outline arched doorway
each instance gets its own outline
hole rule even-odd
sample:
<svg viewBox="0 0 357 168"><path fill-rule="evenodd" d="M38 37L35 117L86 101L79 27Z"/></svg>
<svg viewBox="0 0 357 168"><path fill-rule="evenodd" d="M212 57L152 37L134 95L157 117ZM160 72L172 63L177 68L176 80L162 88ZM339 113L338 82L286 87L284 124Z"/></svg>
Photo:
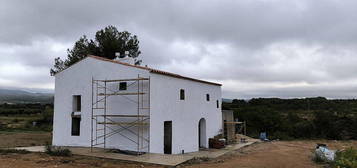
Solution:
<svg viewBox="0 0 357 168"><path fill-rule="evenodd" d="M206 120L203 118L202 117L199 121L198 128L198 140L199 148L207 148L207 144L206 140L207 142L206 133Z"/></svg>

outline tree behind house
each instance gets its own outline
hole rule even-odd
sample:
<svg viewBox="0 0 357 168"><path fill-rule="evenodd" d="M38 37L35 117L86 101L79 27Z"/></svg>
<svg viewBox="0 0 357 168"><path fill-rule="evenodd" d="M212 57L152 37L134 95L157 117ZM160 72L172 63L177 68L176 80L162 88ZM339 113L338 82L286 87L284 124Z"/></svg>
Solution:
<svg viewBox="0 0 357 168"><path fill-rule="evenodd" d="M128 31L119 32L116 27L112 26L108 26L96 32L95 39L88 39L85 35L81 37L78 41L76 41L72 49L67 49L67 57L64 61L60 58L55 58L55 62L54 67L50 69L51 76L62 70L70 66L89 55L94 55L110 59L115 59L115 53L120 53L121 58L125 56L125 52L127 51L129 57L135 58L135 64L140 64L142 61L137 59L141 52L139 49L139 41L136 35L132 35Z"/></svg>

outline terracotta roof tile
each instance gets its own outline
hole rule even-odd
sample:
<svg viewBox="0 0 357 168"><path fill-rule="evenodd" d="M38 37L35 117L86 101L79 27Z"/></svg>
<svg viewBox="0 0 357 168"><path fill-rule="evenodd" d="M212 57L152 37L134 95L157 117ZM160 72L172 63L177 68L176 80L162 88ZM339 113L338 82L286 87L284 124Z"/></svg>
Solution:
<svg viewBox="0 0 357 168"><path fill-rule="evenodd" d="M135 65L130 64L122 62L115 60L113 60L97 56L92 55L88 55L88 57L94 58L99 60L106 61L123 65L137 68L147 70L152 73L154 73L169 76L177 78L179 78L193 81L198 82L215 85L220 86L222 86L222 84L206 81L198 79L188 77L177 74L164 71L147 67Z"/></svg>

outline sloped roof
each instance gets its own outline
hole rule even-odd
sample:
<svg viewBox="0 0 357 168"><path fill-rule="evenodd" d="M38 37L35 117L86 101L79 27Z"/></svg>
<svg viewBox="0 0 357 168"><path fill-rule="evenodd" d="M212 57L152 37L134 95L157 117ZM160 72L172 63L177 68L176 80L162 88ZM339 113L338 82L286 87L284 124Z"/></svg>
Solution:
<svg viewBox="0 0 357 168"><path fill-rule="evenodd" d="M151 73L154 73L169 76L177 78L179 78L193 81L203 83L220 86L222 86L222 84L206 81L198 79L188 77L173 73L160 70L147 67L135 65L130 64L122 62L115 60L113 60L97 56L92 55L88 55L88 57L93 58L98 60L110 62L123 65L137 68L147 70Z"/></svg>

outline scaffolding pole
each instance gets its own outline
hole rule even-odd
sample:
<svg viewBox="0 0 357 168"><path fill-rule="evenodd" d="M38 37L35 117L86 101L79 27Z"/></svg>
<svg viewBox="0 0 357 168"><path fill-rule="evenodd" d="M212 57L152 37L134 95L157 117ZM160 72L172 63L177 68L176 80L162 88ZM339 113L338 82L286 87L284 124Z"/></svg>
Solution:
<svg viewBox="0 0 357 168"><path fill-rule="evenodd" d="M92 101L91 105L92 103L91 116L91 151L92 153L93 145L93 141L92 143L93 137L93 95L94 97L93 90L93 85L94 87L93 82L93 78L92 76L91 83L92 86L91 91L91 103Z"/></svg>

